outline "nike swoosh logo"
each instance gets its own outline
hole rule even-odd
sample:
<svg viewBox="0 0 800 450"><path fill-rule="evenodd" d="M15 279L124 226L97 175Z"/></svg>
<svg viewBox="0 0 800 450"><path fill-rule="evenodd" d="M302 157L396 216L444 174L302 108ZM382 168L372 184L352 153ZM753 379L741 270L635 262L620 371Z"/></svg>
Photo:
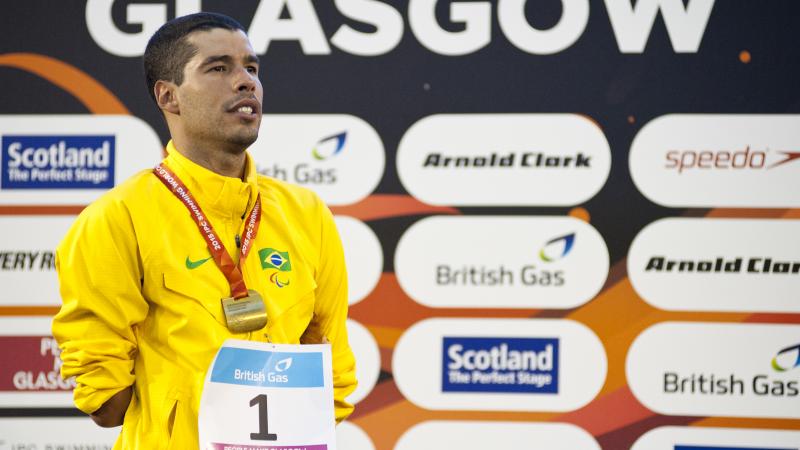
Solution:
<svg viewBox="0 0 800 450"><path fill-rule="evenodd" d="M210 259L211 259L211 257L207 257L207 258L195 261L194 262L190 260L188 256L187 257L185 262L187 269L191 270L195 269L199 267Z"/></svg>

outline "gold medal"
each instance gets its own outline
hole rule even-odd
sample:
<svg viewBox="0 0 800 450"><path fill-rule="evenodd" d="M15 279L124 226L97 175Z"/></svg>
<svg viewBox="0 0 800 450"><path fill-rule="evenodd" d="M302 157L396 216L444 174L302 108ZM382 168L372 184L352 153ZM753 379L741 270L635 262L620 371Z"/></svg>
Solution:
<svg viewBox="0 0 800 450"><path fill-rule="evenodd" d="M232 333L244 333L262 329L267 323L267 313L264 301L258 292L249 288L248 296L238 299L231 297L221 299L227 327Z"/></svg>

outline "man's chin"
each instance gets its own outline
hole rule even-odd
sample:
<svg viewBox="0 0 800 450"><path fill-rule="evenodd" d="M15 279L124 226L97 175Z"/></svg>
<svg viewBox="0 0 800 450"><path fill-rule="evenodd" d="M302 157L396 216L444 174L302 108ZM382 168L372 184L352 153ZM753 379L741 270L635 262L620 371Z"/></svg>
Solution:
<svg viewBox="0 0 800 450"><path fill-rule="evenodd" d="M233 135L229 137L228 141L235 146L240 147L244 150L248 148L257 140L258 136L258 131L257 129L252 132L248 133L238 133Z"/></svg>

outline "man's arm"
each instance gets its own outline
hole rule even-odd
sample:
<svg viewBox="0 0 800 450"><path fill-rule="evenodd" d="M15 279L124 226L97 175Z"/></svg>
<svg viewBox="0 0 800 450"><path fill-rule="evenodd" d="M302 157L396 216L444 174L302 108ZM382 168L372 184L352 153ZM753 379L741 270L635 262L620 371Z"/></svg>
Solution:
<svg viewBox="0 0 800 450"><path fill-rule="evenodd" d="M60 344L62 362L61 373L64 378L75 377L74 401L77 407L103 426L116 426L121 419L130 400L130 387L134 384L133 363L137 347L134 327L147 316L148 305L141 293L142 270L134 230L127 210L122 203L106 196L82 212L58 248L56 254L56 267L59 277L62 306L53 321L53 335Z"/></svg>
<svg viewBox="0 0 800 450"><path fill-rule="evenodd" d="M102 427L114 427L122 425L126 411L130 403L133 389L130 386L115 394L97 410L89 415L95 423Z"/></svg>
<svg viewBox="0 0 800 450"><path fill-rule="evenodd" d="M332 354L334 402L336 421L340 422L352 413L354 407L344 399L355 390L357 383L355 372L355 359L349 345L346 327L348 308L348 286L342 244L331 213L325 205L319 202L321 229L319 251L319 264L315 275L317 286L315 294L316 300L312 325L314 334L330 341Z"/></svg>

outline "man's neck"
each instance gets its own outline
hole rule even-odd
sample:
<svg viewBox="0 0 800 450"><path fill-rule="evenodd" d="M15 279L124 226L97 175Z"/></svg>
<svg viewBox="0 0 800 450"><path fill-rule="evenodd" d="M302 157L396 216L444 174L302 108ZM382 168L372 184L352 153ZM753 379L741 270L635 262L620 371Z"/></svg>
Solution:
<svg viewBox="0 0 800 450"><path fill-rule="evenodd" d="M173 139L176 150L193 162L211 171L223 176L235 178L244 179L244 174L246 163L246 154L244 150L236 151L235 149L214 147L213 145L207 146L199 144L190 144Z"/></svg>

